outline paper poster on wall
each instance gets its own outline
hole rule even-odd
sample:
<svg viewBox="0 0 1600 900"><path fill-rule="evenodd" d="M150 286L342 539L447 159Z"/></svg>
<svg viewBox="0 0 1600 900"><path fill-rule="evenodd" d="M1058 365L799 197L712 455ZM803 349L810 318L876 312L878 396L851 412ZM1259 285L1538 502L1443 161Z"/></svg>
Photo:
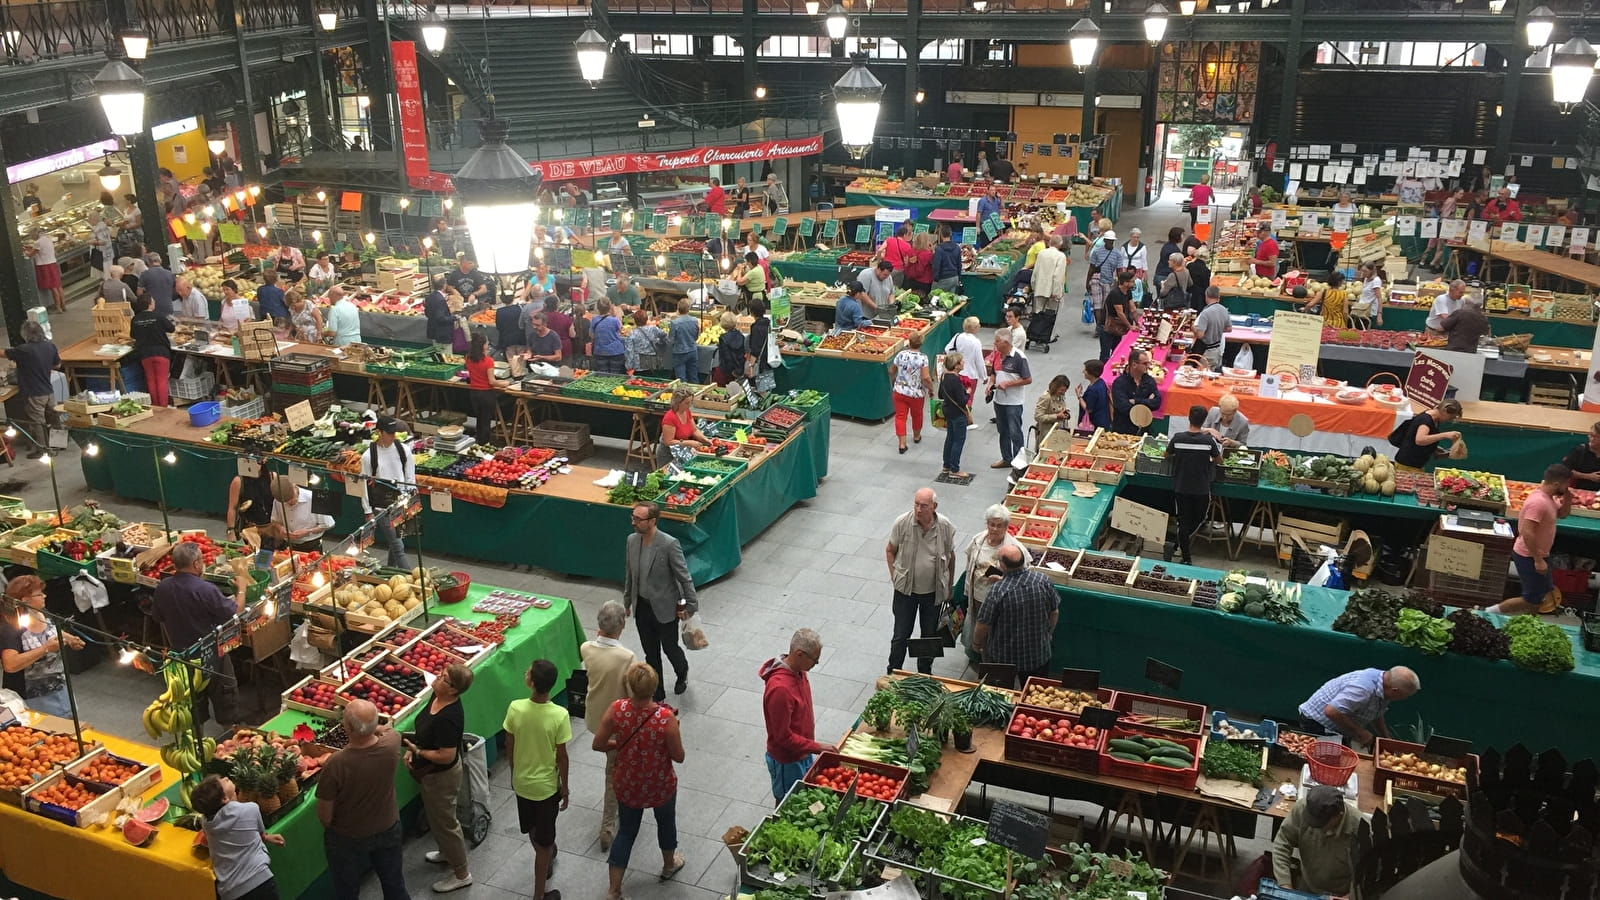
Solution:
<svg viewBox="0 0 1600 900"><path fill-rule="evenodd" d="M1386 149L1384 152L1384 158L1389 161L1394 161L1398 159L1398 153L1397 149Z"/></svg>
<svg viewBox="0 0 1600 900"><path fill-rule="evenodd" d="M1271 210L1271 217L1272 226L1275 231L1285 228L1288 222L1288 215L1286 210L1281 208L1276 208Z"/></svg>
<svg viewBox="0 0 1600 900"><path fill-rule="evenodd" d="M1342 143L1340 151L1342 153L1350 154L1356 152L1356 145L1352 143Z"/></svg>
<svg viewBox="0 0 1600 900"><path fill-rule="evenodd" d="M1568 170L1577 170L1579 161L1576 157L1568 157L1565 161L1564 168Z"/></svg>
<svg viewBox="0 0 1600 900"><path fill-rule="evenodd" d="M1522 155L1520 159L1520 165L1524 167L1531 167L1534 161L1534 157L1530 155ZM1508 175L1513 173L1508 171Z"/></svg>
<svg viewBox="0 0 1600 900"><path fill-rule="evenodd" d="M1464 161L1467 155L1467 150L1464 148L1458 148L1454 150L1453 158L1458 161Z"/></svg>
<svg viewBox="0 0 1600 900"><path fill-rule="evenodd" d="M1312 182L1320 180L1321 166L1317 165L1308 165L1305 170L1305 180Z"/></svg>
<svg viewBox="0 0 1600 900"><path fill-rule="evenodd" d="M1367 180L1368 173L1365 168L1356 168L1353 173L1353 183L1357 185L1365 185Z"/></svg>
<svg viewBox="0 0 1600 900"><path fill-rule="evenodd" d="M1510 242L1517 241L1519 237L1518 232L1519 227L1517 223L1511 222L1501 223L1499 234L1499 240Z"/></svg>
<svg viewBox="0 0 1600 900"><path fill-rule="evenodd" d="M1424 218L1419 223L1419 236L1426 238L1433 238L1438 236L1439 226L1440 220L1433 218Z"/></svg>
<svg viewBox="0 0 1600 900"><path fill-rule="evenodd" d="M1292 180L1302 180L1304 168L1300 163L1294 163L1289 166L1288 173L1288 177Z"/></svg>
<svg viewBox="0 0 1600 900"><path fill-rule="evenodd" d="M1562 225L1553 225L1546 228L1546 245L1550 247L1558 248L1566 245L1566 226Z"/></svg>
<svg viewBox="0 0 1600 900"><path fill-rule="evenodd" d="M1531 245L1537 247L1543 245L1545 236L1545 226L1541 225L1528 225L1526 229L1525 240Z"/></svg>
<svg viewBox="0 0 1600 900"><path fill-rule="evenodd" d="M1397 216L1396 223L1396 231L1399 236L1413 236L1416 234L1417 220L1414 215Z"/></svg>
<svg viewBox="0 0 1600 900"><path fill-rule="evenodd" d="M1485 164L1487 151L1482 149L1473 150L1472 161L1472 165L1481 165Z"/></svg>
<svg viewBox="0 0 1600 900"><path fill-rule="evenodd" d="M1271 373L1289 372L1299 377L1308 365L1311 371L1315 372L1320 353L1323 318L1319 315L1281 311L1274 315L1272 339L1269 345L1267 371Z"/></svg>

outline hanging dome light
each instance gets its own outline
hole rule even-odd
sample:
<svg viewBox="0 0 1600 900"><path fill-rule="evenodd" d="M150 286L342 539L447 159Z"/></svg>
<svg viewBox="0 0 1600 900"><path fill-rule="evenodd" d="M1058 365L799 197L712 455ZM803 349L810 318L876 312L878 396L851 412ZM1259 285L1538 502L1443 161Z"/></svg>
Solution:
<svg viewBox="0 0 1600 900"><path fill-rule="evenodd" d="M447 33L444 21L436 11L429 14L421 28L424 44L430 54L437 56L443 52L446 43Z"/></svg>
<svg viewBox="0 0 1600 900"><path fill-rule="evenodd" d="M1232 3L1216 3L1213 7L1218 14L1227 14L1232 12Z"/></svg>
<svg viewBox="0 0 1600 900"><path fill-rule="evenodd" d="M1583 38L1574 37L1559 47L1552 56L1550 72L1553 98L1561 107L1562 114L1569 113L1573 107L1583 102L1595 68L1595 48Z"/></svg>
<svg viewBox="0 0 1600 900"><path fill-rule="evenodd" d="M831 40L838 41L843 39L848 25L848 20L844 9L840 3L836 2L829 9L825 22L827 34Z"/></svg>
<svg viewBox="0 0 1600 900"><path fill-rule="evenodd" d="M605 39L591 26L575 42L578 62L582 76L594 89L603 78L609 54L609 46Z"/></svg>
<svg viewBox="0 0 1600 900"><path fill-rule="evenodd" d="M537 212L536 199L543 179L505 142L510 130L505 120L492 119L479 122L484 142L454 177L454 184L462 199L463 213L479 267L490 274L515 275L527 270Z"/></svg>
<svg viewBox="0 0 1600 900"><path fill-rule="evenodd" d="M1490 12L1497 15L1502 13L1506 4L1506 0L1489 0L1489 4L1488 4Z"/></svg>
<svg viewBox="0 0 1600 900"><path fill-rule="evenodd" d="M323 7L318 10L316 14L322 29L325 31L332 31L337 27L338 21L338 15L336 9L329 7Z"/></svg>
<svg viewBox="0 0 1600 900"><path fill-rule="evenodd" d="M1081 70L1094 62L1100 34L1100 27L1090 19L1086 17L1078 20L1067 33L1073 64Z"/></svg>
<svg viewBox="0 0 1600 900"><path fill-rule="evenodd" d="M119 37L127 57L133 60L142 60L147 58L150 39L147 33L137 24L131 24L119 33Z"/></svg>
<svg viewBox="0 0 1600 900"><path fill-rule="evenodd" d="M1179 5L1180 13L1184 16L1192 16L1195 12L1197 4L1196 0L1179 0Z"/></svg>
<svg viewBox="0 0 1600 900"><path fill-rule="evenodd" d="M1148 42L1153 45L1157 45L1161 42L1168 24L1167 15L1167 9L1159 3L1155 3L1148 8L1143 23L1145 35Z"/></svg>
<svg viewBox="0 0 1600 900"><path fill-rule="evenodd" d="M820 0L806 0L805 7L808 16L816 16L820 10Z"/></svg>
<svg viewBox="0 0 1600 900"><path fill-rule="evenodd" d="M866 53L852 54L852 67L831 89L836 102L836 113L844 146L853 160L863 158L873 141L884 86L866 67Z"/></svg>
<svg viewBox="0 0 1600 900"><path fill-rule="evenodd" d="M97 74L91 82L97 92L112 133L129 137L143 133L145 94L145 81L139 74L120 59L113 57Z"/></svg>
<svg viewBox="0 0 1600 900"><path fill-rule="evenodd" d="M988 0L972 0L972 7L975 12L981 13L986 11L988 3Z"/></svg>
<svg viewBox="0 0 1600 900"><path fill-rule="evenodd" d="M1537 48L1542 48L1548 44L1555 25L1555 15L1547 6L1539 6L1532 11L1525 23L1525 32L1528 45Z"/></svg>
<svg viewBox="0 0 1600 900"><path fill-rule="evenodd" d="M122 176L122 171L108 160L102 168L97 173L102 188L107 191L116 191L121 186Z"/></svg>

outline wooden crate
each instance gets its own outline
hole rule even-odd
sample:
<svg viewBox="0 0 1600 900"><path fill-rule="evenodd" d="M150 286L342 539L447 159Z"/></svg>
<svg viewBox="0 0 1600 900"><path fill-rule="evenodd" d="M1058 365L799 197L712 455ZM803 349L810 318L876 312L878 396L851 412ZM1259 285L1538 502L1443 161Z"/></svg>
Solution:
<svg viewBox="0 0 1600 900"><path fill-rule="evenodd" d="M62 771L56 771L36 782L21 793L22 806L29 811L66 824L73 827L83 828L110 816L122 798L122 792L116 788L112 788L79 779ZM82 786L99 796L78 810L73 810L39 800L38 795L53 785L66 782Z"/></svg>
<svg viewBox="0 0 1600 900"><path fill-rule="evenodd" d="M136 423L153 417L154 413L152 408L145 408L141 412L126 416L116 416L109 412L98 413L94 418L96 426L104 428L127 428Z"/></svg>
<svg viewBox="0 0 1600 900"><path fill-rule="evenodd" d="M1374 791L1383 792L1386 786L1393 783L1395 789L1442 798L1449 796L1465 801L1469 790L1478 783L1479 759L1476 754L1451 759L1439 758L1439 764L1467 769L1467 784L1403 772L1385 767L1382 763L1384 754L1414 754L1419 757L1426 757L1425 745L1379 737L1374 745Z"/></svg>
<svg viewBox="0 0 1600 900"><path fill-rule="evenodd" d="M1138 578L1149 575L1136 569L1130 571L1123 590L1128 596L1183 606L1192 606L1197 587L1197 581L1193 579L1184 579L1185 584L1179 584L1186 589L1181 593L1169 593L1138 586Z"/></svg>
<svg viewBox="0 0 1600 900"><path fill-rule="evenodd" d="M94 340L99 344L126 344L130 342L131 307L129 303L102 303L91 310Z"/></svg>
<svg viewBox="0 0 1600 900"><path fill-rule="evenodd" d="M161 780L161 769L159 764L146 763L113 754L105 748L101 747L86 754L64 767L67 773L81 777L84 769L103 758L128 765L139 767L138 771L120 784L112 784L85 778L89 783L109 788L118 788L126 798L139 798L151 787Z"/></svg>

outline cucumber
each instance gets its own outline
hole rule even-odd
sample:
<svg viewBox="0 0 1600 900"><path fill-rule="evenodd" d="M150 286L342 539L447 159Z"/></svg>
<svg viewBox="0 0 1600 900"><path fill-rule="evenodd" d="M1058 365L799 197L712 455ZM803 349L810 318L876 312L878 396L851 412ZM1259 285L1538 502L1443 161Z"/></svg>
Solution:
<svg viewBox="0 0 1600 900"><path fill-rule="evenodd" d="M1190 753L1187 747L1183 745L1170 740L1152 737L1142 739L1153 747L1165 747L1179 750L1185 753Z"/></svg>
<svg viewBox="0 0 1600 900"><path fill-rule="evenodd" d="M1150 748L1135 740L1117 738L1110 740L1107 745L1108 749L1137 755L1142 758L1150 754Z"/></svg>
<svg viewBox="0 0 1600 900"><path fill-rule="evenodd" d="M1109 751L1110 756L1115 759L1126 762L1143 763L1147 761L1143 756L1134 753L1117 750Z"/></svg>
<svg viewBox="0 0 1600 900"><path fill-rule="evenodd" d="M1172 757L1156 755L1145 761L1149 764L1175 769L1188 769L1194 766L1194 760L1184 760Z"/></svg>

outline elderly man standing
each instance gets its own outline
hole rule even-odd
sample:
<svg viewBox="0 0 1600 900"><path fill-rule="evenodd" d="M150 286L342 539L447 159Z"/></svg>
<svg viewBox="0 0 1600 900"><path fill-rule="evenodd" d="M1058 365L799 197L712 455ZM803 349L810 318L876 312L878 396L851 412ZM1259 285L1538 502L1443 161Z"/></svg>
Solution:
<svg viewBox="0 0 1600 900"><path fill-rule="evenodd" d="M1192 352L1203 355L1213 370L1220 370L1225 337L1231 326L1230 312L1221 303L1221 293L1219 287L1211 286L1205 290L1205 306L1197 317L1193 326L1195 341Z"/></svg>
<svg viewBox="0 0 1600 900"><path fill-rule="evenodd" d="M920 621L920 637L933 637L938 629L939 610L947 600L954 580L955 552L955 527L949 519L937 513L938 501L933 489L923 487L914 494L913 510L898 517L892 525L885 552L893 593L894 628L887 670L890 674L903 666L914 625ZM932 658L919 658L917 662L919 672L931 674Z"/></svg>
<svg viewBox="0 0 1600 900"><path fill-rule="evenodd" d="M337 900L356 900L360 895L360 883L367 871L375 871L385 900L410 900L403 874L402 835L395 792L395 777L402 750L401 736L392 727L379 725L377 708L367 700L353 700L345 708L341 721L348 735L348 745L329 759L318 782L316 812L324 830L324 848Z"/></svg>
<svg viewBox="0 0 1600 900"><path fill-rule="evenodd" d="M1463 304L1467 286L1464 280L1456 279L1449 284L1447 292L1436 297L1425 321L1426 331L1435 337L1444 335L1443 323L1445 318L1457 312Z"/></svg>
<svg viewBox="0 0 1600 900"><path fill-rule="evenodd" d="M997 469L1010 468L1014 458L1024 445L1025 435L1022 422L1026 386L1032 383L1031 371L1027 357L1013 345L1012 331L1002 328L995 333L994 346L997 359L994 368L992 397L999 436L1001 459L990 466Z"/></svg>
<svg viewBox="0 0 1600 900"><path fill-rule="evenodd" d="M1053 583L1043 575L1027 567L1027 556L1019 546L1003 545L995 555L1002 571L1001 579L990 588L979 612L973 639L973 648L982 654L983 663L1015 665L1018 684L1025 682L1029 676L1045 674L1051 661L1054 634L1059 616L1059 602Z"/></svg>
<svg viewBox="0 0 1600 900"><path fill-rule="evenodd" d="M326 292L331 306L324 319L324 335L332 335L332 345L341 348L361 341L360 311L346 296L342 286L334 285Z"/></svg>
<svg viewBox="0 0 1600 900"><path fill-rule="evenodd" d="M1284 888L1307 892L1322 896L1342 896L1349 893L1353 875L1350 852L1362 819L1359 807L1353 802L1345 800L1339 787L1319 785L1310 789L1302 800L1294 805L1274 841L1272 852L1273 878ZM1298 866L1292 865L1297 850L1299 858Z"/></svg>
<svg viewBox="0 0 1600 900"><path fill-rule="evenodd" d="M624 677L636 655L619 641L627 620L627 609L618 601L606 601L598 611L597 637L580 645L580 656L589 679L585 708L585 722L591 734L597 732L610 706L625 695ZM606 751L605 785L599 841L602 850L608 850L617 830L617 802L613 784L616 761L616 750Z"/></svg>
<svg viewBox="0 0 1600 900"><path fill-rule="evenodd" d="M207 299L202 291L186 277L180 276L175 279L176 308L175 314L179 316L204 320L209 318L209 308Z"/></svg>
<svg viewBox="0 0 1600 900"><path fill-rule="evenodd" d="M687 688L688 662L678 638L678 621L689 617L699 609L696 592L679 540L658 528L660 509L654 503L645 502L634 505L631 521L636 532L627 537L623 599L626 610L635 614L645 660L658 674L658 683L655 699L658 703L665 699L662 659L663 653L672 664L676 675L674 694L683 694Z"/></svg>
<svg viewBox="0 0 1600 900"><path fill-rule="evenodd" d="M203 569L200 546L184 540L172 547L170 557L176 572L160 582L154 593L153 603L156 616L162 623L172 648L180 651L189 648L216 628L237 616L244 608L248 579L240 573L235 576L236 591L232 601L225 597L217 586L200 576ZM204 692L213 716L220 725L239 723L236 685L231 658L223 653L218 659L217 671ZM204 714L204 705L196 703L197 710Z"/></svg>
<svg viewBox="0 0 1600 900"><path fill-rule="evenodd" d="M1466 294L1456 311L1442 318L1439 328L1447 334L1446 350L1468 353L1477 353L1480 338L1490 333L1490 324L1482 308L1482 297L1476 294Z"/></svg>
<svg viewBox="0 0 1600 900"><path fill-rule="evenodd" d="M1060 235L1051 235L1045 248L1041 250L1035 262L1032 279L1034 311L1058 309L1064 292L1065 280L1069 260L1062 250L1063 240Z"/></svg>
<svg viewBox="0 0 1600 900"><path fill-rule="evenodd" d="M780 801L811 767L815 754L831 748L814 740L814 709L807 673L818 664L823 647L819 636L813 629L801 628L792 635L787 654L769 660L761 665L759 673L764 682L763 695L763 711L767 734L765 758L775 802Z"/></svg>
<svg viewBox="0 0 1600 900"><path fill-rule="evenodd" d="M1409 698L1420 690L1420 681L1415 671L1403 666L1397 666L1386 670L1370 668L1350 672L1327 681L1298 709L1305 718L1345 737L1348 744L1365 746L1372 744L1375 735L1390 737L1384 716L1391 701Z"/></svg>

